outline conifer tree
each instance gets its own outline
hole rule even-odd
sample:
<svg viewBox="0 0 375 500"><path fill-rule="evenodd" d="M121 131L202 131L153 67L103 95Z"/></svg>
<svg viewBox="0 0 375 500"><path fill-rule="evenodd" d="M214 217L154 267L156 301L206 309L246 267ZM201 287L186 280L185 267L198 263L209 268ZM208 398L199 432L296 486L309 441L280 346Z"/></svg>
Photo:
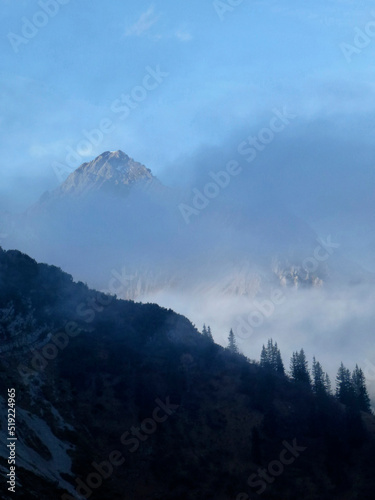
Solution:
<svg viewBox="0 0 375 500"><path fill-rule="evenodd" d="M268 358L267 351L264 345L263 344L260 359L260 366L264 368L269 368L269 363Z"/></svg>
<svg viewBox="0 0 375 500"><path fill-rule="evenodd" d="M207 329L206 326L204 323L202 331L202 335L207 338L213 342L214 341L211 330L210 326L207 326Z"/></svg>
<svg viewBox="0 0 375 500"><path fill-rule="evenodd" d="M267 354L269 366L271 370L276 371L276 352L275 347L273 343L273 339L272 338L268 340L267 345Z"/></svg>
<svg viewBox="0 0 375 500"><path fill-rule="evenodd" d="M326 383L326 375L323 370L321 365L320 362L317 362L315 357L313 358L312 373L312 387L314 392L319 395L324 394L327 392Z"/></svg>
<svg viewBox="0 0 375 500"><path fill-rule="evenodd" d="M214 341L213 337L210 326L208 326L207 329L207 335L208 339L212 341L213 343Z"/></svg>
<svg viewBox="0 0 375 500"><path fill-rule="evenodd" d="M298 352L293 352L290 361L290 375L295 381L298 373Z"/></svg>
<svg viewBox="0 0 375 500"><path fill-rule="evenodd" d="M327 394L331 394L332 390L331 381L329 376L327 372L325 375L325 386Z"/></svg>
<svg viewBox="0 0 375 500"><path fill-rule="evenodd" d="M283 375L285 374L284 364L283 363L280 351L278 347L277 343L275 343L275 371Z"/></svg>
<svg viewBox="0 0 375 500"><path fill-rule="evenodd" d="M360 369L357 364L352 374L352 382L355 395L356 399L357 406L359 410L369 413L371 413L371 407L370 400L366 386L365 377L363 372L361 368Z"/></svg>
<svg viewBox="0 0 375 500"><path fill-rule="evenodd" d="M260 360L260 364L262 367L281 374L285 374L284 366L282 360L280 351L278 347L277 342L274 344L272 339L268 339L267 346L266 348L263 344Z"/></svg>
<svg viewBox="0 0 375 500"><path fill-rule="evenodd" d="M355 393L351 375L349 370L341 363L336 378L336 396L340 402L346 405L354 407L355 402Z"/></svg>
<svg viewBox="0 0 375 500"><path fill-rule="evenodd" d="M228 337L228 347L227 345L228 350L229 350L234 353L238 353L239 352L236 341L235 336L232 329L231 329L229 334Z"/></svg>
<svg viewBox="0 0 375 500"><path fill-rule="evenodd" d="M290 369L291 377L296 381L305 383L311 386L311 379L308 367L308 363L303 349L301 349L300 352L293 352L290 364Z"/></svg>

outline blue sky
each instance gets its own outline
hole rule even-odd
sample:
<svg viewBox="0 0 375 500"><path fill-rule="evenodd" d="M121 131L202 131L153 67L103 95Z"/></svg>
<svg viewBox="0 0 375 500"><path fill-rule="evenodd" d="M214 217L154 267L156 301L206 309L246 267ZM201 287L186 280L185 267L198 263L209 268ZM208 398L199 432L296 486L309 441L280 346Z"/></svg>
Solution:
<svg viewBox="0 0 375 500"><path fill-rule="evenodd" d="M66 165L67 147L77 151L77 146L85 137L84 133L97 129L103 120L111 120L111 130L89 152L78 151L83 162L106 150L121 149L146 165L163 180L172 171L176 180L201 148L217 146L228 152L245 131L257 130L277 106L287 106L298 115L300 129L320 122L343 142L351 136L362 151L373 142L374 80L375 38L353 55L348 63L339 44L352 44L357 28L363 28L375 18L369 2L343 0L307 2L292 0L244 0L235 7L228 7L220 17L216 9L229 1L142 1L112 0L108 2L72 0L58 6L56 15L47 17L46 25L36 29L36 34L24 43L14 42L14 35L21 36L25 20L44 22L37 14L48 0L14 2L10 0L1 0L1 18L0 57L1 62L0 171L2 180L0 208L24 208L44 190L56 187L59 181L52 166L56 161ZM114 102L141 85L147 73L146 67L169 74L124 118L113 110ZM335 171L342 171L343 164L330 166Z"/></svg>
<svg viewBox="0 0 375 500"><path fill-rule="evenodd" d="M234 159L241 161L242 173L232 181L224 196L240 206L251 205L256 213L266 206L268 215L282 206L305 221L325 241L329 234L340 246L341 255L375 273L375 8L370 1L354 0L150 0L58 0L0 0L0 131L0 210L23 211L45 191L55 189L60 181L53 166L62 164L66 176L74 167L67 160L68 151L73 152L78 164L92 159L104 151L120 149L147 166L165 183L180 186L189 193L193 187L200 189L210 180L209 172L223 169L225 163ZM351 322L343 337L359 344L353 336L352 322L361 314L362 296L357 301L359 313L353 312L352 295L334 307L327 300L327 310L322 309L325 300L308 301L306 309L291 301L285 310L285 332L292 332L293 348L301 325L289 328L297 310L305 311L323 324L345 310ZM276 110L288 109L295 117L250 164L238 156L238 145L267 127ZM89 151L82 148L83 140L99 128L105 131ZM27 22L46 24L38 29L28 24L29 40L23 34ZM358 332L370 332L370 327L356 323ZM127 95L139 96L129 109ZM42 5L47 9L55 9L56 15L43 14ZM224 9L221 18L215 7ZM217 301L212 308L217 316Z"/></svg>

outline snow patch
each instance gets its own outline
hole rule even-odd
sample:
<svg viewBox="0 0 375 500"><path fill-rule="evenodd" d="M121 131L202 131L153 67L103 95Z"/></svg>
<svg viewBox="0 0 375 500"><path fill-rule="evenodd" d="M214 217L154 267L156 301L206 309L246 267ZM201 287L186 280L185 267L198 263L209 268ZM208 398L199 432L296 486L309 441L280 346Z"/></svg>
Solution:
<svg viewBox="0 0 375 500"><path fill-rule="evenodd" d="M16 449L17 459L17 467L21 467L37 475L53 482L57 482L60 487L68 491L76 497L75 488L61 477L62 473L73 475L71 469L72 465L72 461L68 454L68 451L74 449L73 445L62 441L54 435L47 423L35 415L21 408L17 407L16 411L17 439ZM37 436L47 449L51 458L47 459L42 457L40 453L24 442L33 435ZM1 428L6 430L6 403L4 398L0 397L0 408L1 414L0 418ZM56 417L60 425L67 425L59 414L56 409L51 409L51 413ZM0 446L0 456L7 459L7 449Z"/></svg>

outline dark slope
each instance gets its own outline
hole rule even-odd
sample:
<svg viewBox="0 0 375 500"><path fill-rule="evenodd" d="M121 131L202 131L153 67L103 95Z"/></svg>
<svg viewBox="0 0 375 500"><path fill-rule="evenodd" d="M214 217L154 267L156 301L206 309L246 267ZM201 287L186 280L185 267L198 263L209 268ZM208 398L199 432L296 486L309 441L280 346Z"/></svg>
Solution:
<svg viewBox="0 0 375 500"><path fill-rule="evenodd" d="M235 499L258 498L291 500L354 499L363 500L373 498L374 418L352 414L330 397L318 399L306 388L292 383L285 377L268 373L242 356L233 354L203 338L186 318L152 304L143 305L119 300L91 290L57 268L40 264L16 251L0 251L0 298L2 342L0 396L6 399L8 387L16 387L18 451L16 496L7 492L3 482L1 498L40 499L73 498L78 479L83 497L108 500L167 499ZM1 445L0 462L3 479L7 468L5 447ZM1 425L2 444L7 438L3 414ZM257 476L264 469L274 471L262 480ZM294 456L287 448L298 446ZM2 400L2 415L6 403Z"/></svg>

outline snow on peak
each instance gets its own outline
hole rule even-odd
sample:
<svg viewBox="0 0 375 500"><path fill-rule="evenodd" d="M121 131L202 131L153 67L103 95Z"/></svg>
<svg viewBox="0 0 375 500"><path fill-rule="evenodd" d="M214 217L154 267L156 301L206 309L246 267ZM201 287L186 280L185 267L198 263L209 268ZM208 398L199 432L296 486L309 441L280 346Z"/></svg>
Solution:
<svg viewBox="0 0 375 500"><path fill-rule="evenodd" d="M61 194L68 194L79 195L89 191L94 191L114 188L118 190L120 186L129 186L137 182L150 182L155 180L150 170L140 163L131 158L119 149L118 151L108 151L104 152L90 162L84 163L73 172L60 187Z"/></svg>

